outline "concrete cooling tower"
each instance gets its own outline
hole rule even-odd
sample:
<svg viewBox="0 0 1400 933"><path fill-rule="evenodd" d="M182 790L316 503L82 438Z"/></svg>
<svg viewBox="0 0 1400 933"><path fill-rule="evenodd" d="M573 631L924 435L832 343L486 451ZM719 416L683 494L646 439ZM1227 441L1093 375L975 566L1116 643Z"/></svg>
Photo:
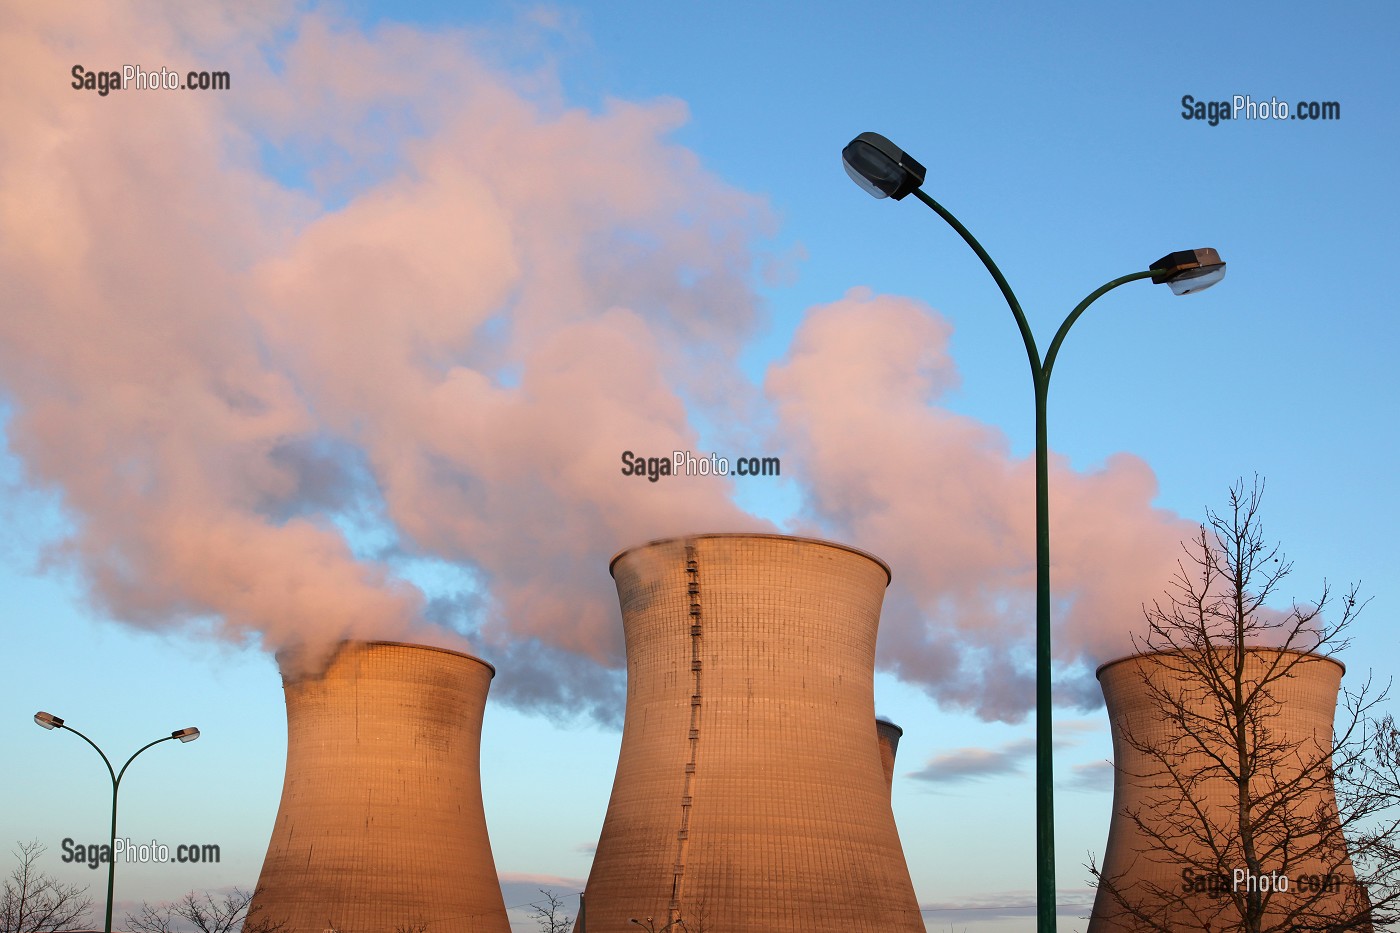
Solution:
<svg viewBox="0 0 1400 933"><path fill-rule="evenodd" d="M877 718L876 725L881 761L887 785L891 792L898 744L903 734L903 729L891 721L881 718Z"/></svg>
<svg viewBox="0 0 1400 933"><path fill-rule="evenodd" d="M489 843L480 787L479 759L482 718L493 667L474 657L443 649L388 642L343 642L322 674L293 675L282 665L288 722L287 766L281 803L249 916L252 923L286 924L281 933L393 933L397 930L431 933L509 933L510 929Z"/></svg>
<svg viewBox="0 0 1400 933"><path fill-rule="evenodd" d="M871 556L841 545L784 536L733 534L658 541L620 553L611 564L621 604L628 672L624 729L615 781L586 889L579 933L626 933L633 919L656 930L720 933L923 933L924 927L894 822L873 707L874 642L889 568Z"/></svg>
<svg viewBox="0 0 1400 933"><path fill-rule="evenodd" d="M1251 784L1258 815L1269 801L1280 819L1257 827L1254 850L1262 863L1260 873L1249 872L1239 845L1239 786L1217 763L1234 768L1240 757L1227 739L1232 718L1189 671L1188 656L1178 652L1140 654L1105 664L1098 671L1113 734L1115 773L1112 819L1088 933L1115 933L1153 929L1228 930L1242 928L1233 897L1266 893L1266 928L1314 928L1285 913L1306 906L1316 919L1355 916L1365 901L1343 844L1318 849L1321 838L1340 838L1330 771L1310 770L1311 781L1297 781L1306 761L1330 760L1334 714L1343 666L1329 658L1257 647L1246 652L1242 680L1246 690L1259 685L1266 674L1294 661L1287 674L1265 688L1272 700L1256 707L1252 744L1273 767L1262 767ZM1224 850L1213 854L1200 840L1204 834ZM1233 669L1233 655L1223 652L1221 669ZM1149 925L1129 907L1153 917L1160 925Z"/></svg>

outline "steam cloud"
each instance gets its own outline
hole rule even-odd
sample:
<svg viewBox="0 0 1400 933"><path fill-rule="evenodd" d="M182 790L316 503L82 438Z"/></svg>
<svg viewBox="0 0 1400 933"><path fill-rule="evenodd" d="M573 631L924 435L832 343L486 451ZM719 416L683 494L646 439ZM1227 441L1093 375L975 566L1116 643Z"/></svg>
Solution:
<svg viewBox="0 0 1400 933"><path fill-rule="evenodd" d="M771 369L766 385L779 413L780 437L810 472L808 511L821 526L884 557L896 569L879 642L882 663L905 679L923 684L942 701L994 719L1016 720L1033 704L1034 554L1034 460L1013 460L999 431L930 404L957 382L957 374L947 350L950 327L917 302L854 290L838 302L811 310L785 361ZM1083 707L1096 705L1098 691L1086 666L1132 650L1128 632L1139 627L1142 603L1161 593L1174 571L1180 544L1197 526L1151 507L1156 481L1142 459L1117 454L1100 470L1084 475L1052 455L1050 475L1057 659L1071 672L1062 680L1060 702Z"/></svg>
<svg viewBox="0 0 1400 933"><path fill-rule="evenodd" d="M763 201L723 183L667 137L686 117L680 102L610 103L597 112L564 107L545 67L522 72L492 62L482 49L524 47L538 34L427 34L404 27L362 28L276 2L225 9L136 3L93 7L29 4L12 8L0 36L7 74L0 91L0 273L0 388L10 412L5 438L34 485L57 490L74 526L57 551L81 571L96 606L141 627L207 627L236 642L256 637L270 649L323 649L342 637L399 638L468 647L498 664L497 696L524 705L614 715L622 644L606 561L617 549L658 537L712 530L773 530L732 503L727 481L680 477L654 484L620 476L618 454L700 450L698 424L748 423L756 411L777 414L771 445L804 486L807 529L878 552L896 570L882 636L883 664L945 701L993 718L1018 719L1030 702L1025 656L1033 587L1031 464L1012 459L997 431L928 404L955 380L944 321L917 303L859 292L813 311L760 393L732 362L762 320L752 274L771 221ZM1122 651L1121 634L1168 578L1177 542L1194 527L1151 508L1154 480L1143 462L1123 455L1090 475L1053 463L1057 593L1065 597L1059 660L1071 665ZM138 59L144 68L229 70L230 92L122 91L103 96L68 87L73 64L106 71ZM865 452L882 451L877 474Z"/></svg>

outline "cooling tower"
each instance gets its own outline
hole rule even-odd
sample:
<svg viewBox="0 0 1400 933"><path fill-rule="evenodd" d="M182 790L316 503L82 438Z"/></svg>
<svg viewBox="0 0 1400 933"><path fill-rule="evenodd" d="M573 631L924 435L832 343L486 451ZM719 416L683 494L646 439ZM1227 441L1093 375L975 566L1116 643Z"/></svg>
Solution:
<svg viewBox="0 0 1400 933"><path fill-rule="evenodd" d="M283 794L249 917L256 922L287 924L282 933L395 933L510 933L487 833L479 777L480 736L485 702L494 668L475 657L449 650L389 642L348 642L341 645L322 675L283 675L288 721L287 763Z"/></svg>
<svg viewBox="0 0 1400 933"><path fill-rule="evenodd" d="M633 918L694 933L815 933L923 933L924 928L892 814L878 738L872 729L875 641L888 568L874 557L841 545L776 535L702 535L656 542L620 553L611 565L621 603L628 669L625 721L616 777L586 890L586 933L625 933Z"/></svg>
<svg viewBox="0 0 1400 933"><path fill-rule="evenodd" d="M876 723L877 736L882 766L888 788L892 793L892 785L897 748L903 733L903 729L891 721L881 718L877 718Z"/></svg>
<svg viewBox="0 0 1400 933"><path fill-rule="evenodd" d="M1188 655L1177 652L1143 653L1106 664L1097 669L1113 733L1115 776L1112 819L1088 933L1115 933L1151 929L1237 929L1241 918L1231 898L1254 891L1268 895L1266 927L1306 903L1321 916L1356 915L1356 903L1366 901L1343 845L1318 849L1321 838L1340 839L1330 770L1310 769L1309 779L1299 780L1303 762L1330 759L1334 714L1343 666L1329 658L1256 647L1245 653L1242 681L1246 692L1258 686L1265 674L1295 661L1288 674L1266 686L1271 702L1255 703L1254 737L1249 741L1266 763L1250 786L1260 815L1268 803L1279 819L1256 827L1254 850L1262 862L1260 873L1249 872L1239 846L1239 786L1218 764L1234 768L1240 756L1225 738L1232 718L1189 671ZM1165 926L1149 926L1129 912L1123 900ZM1217 669L1234 670L1233 652L1222 648ZM1200 837L1212 838L1224 851L1212 855Z"/></svg>

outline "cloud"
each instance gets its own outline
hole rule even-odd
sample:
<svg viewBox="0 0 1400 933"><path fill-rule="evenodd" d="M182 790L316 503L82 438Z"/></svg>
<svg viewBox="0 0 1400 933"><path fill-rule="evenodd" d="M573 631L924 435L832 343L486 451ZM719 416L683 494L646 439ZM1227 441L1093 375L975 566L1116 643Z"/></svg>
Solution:
<svg viewBox="0 0 1400 933"><path fill-rule="evenodd" d="M543 892L553 893L561 902L561 916L573 916L579 908L578 894L583 890L584 879L559 876L512 872L506 872L499 875L504 900L507 908L515 908L523 914L531 912L535 905L547 903Z"/></svg>
<svg viewBox="0 0 1400 933"><path fill-rule="evenodd" d="M880 663L950 707L970 709L983 718L1017 722L1034 705L1034 461L1013 457L1002 432L937 405L960 378L947 349L951 326L921 302L853 289L842 300L810 310L784 359L771 366L764 386L779 415L774 442L788 453L806 493L805 517L813 532L834 536L881 555L895 570L881 631ZM1100 694L1090 672L1095 662L1132 650L1127 634L1140 624L1142 604L1161 592L1175 565L1180 541L1197 527L1151 505L1156 481L1144 461L1126 454L1114 456L1099 469L1080 474L1052 453L1050 467L1055 659L1061 670L1056 697L1082 709L1098 706Z"/></svg>
<svg viewBox="0 0 1400 933"><path fill-rule="evenodd" d="M5 306L0 317L0 383L14 410L7 437L35 483L59 488L76 527L55 554L82 571L99 610L137 626L206 628L280 649L350 637L391 637L471 647L527 671L503 675L497 692L525 707L612 709L622 648L606 561L619 547L681 531L768 528L732 505L726 481L627 482L617 466L623 449L657 453L699 446L691 412L746 395L731 359L759 320L749 274L767 215L762 202L706 174L693 154L666 139L686 118L679 102L612 103L598 113L560 107L537 83L492 68L465 32L433 35L393 25L366 32L323 13L264 3L254 30L238 15L136 4L90 12L31 7L8 18L2 43L21 78L0 88L0 113L16 131L0 155ZM133 50L171 67L229 67L233 92L75 92L64 79L77 53L94 69L120 62ZM404 576L400 558L441 560L472 569L470 586L431 594ZM267 151L302 159L309 168L281 181L261 162ZM448 627L424 622L445 600L460 606Z"/></svg>
<svg viewBox="0 0 1400 933"><path fill-rule="evenodd" d="M1097 792L1112 791L1116 769L1111 761L1101 760L1074 765L1072 769L1072 777L1064 786L1071 790Z"/></svg>
<svg viewBox="0 0 1400 933"><path fill-rule="evenodd" d="M32 488L56 491L69 522L47 558L78 571L98 612L139 627L194 630L312 657L343 637L408 639L474 650L499 666L494 696L518 706L615 720L621 705L622 639L606 561L616 550L655 538L705 531L774 530L736 505L729 480L675 477L659 483L620 475L622 450L653 456L699 447L702 426L747 442L761 429L804 496L802 529L869 549L893 565L878 662L949 706L1012 722L1031 708L1032 468L995 429L937 406L959 378L947 349L951 326L921 303L860 290L811 311L761 388L747 382L735 361L765 325L755 283L785 278L802 253L764 254L774 220L762 199L724 183L670 137L688 118L682 101L610 102L595 111L567 106L548 68L548 49L577 38L571 21L528 15L503 34L348 23L323 10L270 0L231 8L141 3L88 7L22 4L0 25L0 47L12 77L0 85L0 117L10 129L0 152L0 390L11 413L5 435ZM1195 528L1151 506L1156 483L1144 462L1124 454L1085 474L1051 459L1059 701L1082 707L1099 702L1084 667L1126 650L1124 634L1169 577L1177 541ZM229 70L229 92L74 91L66 78L77 56L89 69L119 67L139 49L144 65Z"/></svg>
<svg viewBox="0 0 1400 933"><path fill-rule="evenodd" d="M1006 890L962 899L956 903L941 901L922 904L921 909L932 930L943 924L995 922L1008 918L1034 918L1036 914L1035 892L1030 890ZM1090 888L1066 889L1061 887L1056 915L1082 919L1092 907L1095 891Z"/></svg>
<svg viewBox="0 0 1400 933"><path fill-rule="evenodd" d="M955 783L996 776L1019 773L1023 762L1035 755L1035 738L1026 738L1007 743L998 748L967 747L935 755L923 768L907 775L912 778L933 783Z"/></svg>
<svg viewBox="0 0 1400 933"><path fill-rule="evenodd" d="M907 775L912 778L933 783L954 783L1021 772L1023 763L1035 757L1036 741L1033 736L1006 742L997 748L967 747L937 754L921 769ZM1083 720L1064 720L1055 722L1056 737L1051 744L1058 750L1070 748L1080 744L1074 735L1103 731L1093 723ZM1090 766L1075 766L1076 775L1087 773Z"/></svg>

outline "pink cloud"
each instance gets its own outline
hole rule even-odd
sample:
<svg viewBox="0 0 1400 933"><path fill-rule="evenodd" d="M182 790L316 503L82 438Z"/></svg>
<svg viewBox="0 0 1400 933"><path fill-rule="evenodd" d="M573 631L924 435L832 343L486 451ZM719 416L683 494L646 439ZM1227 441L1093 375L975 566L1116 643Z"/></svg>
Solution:
<svg viewBox="0 0 1400 933"><path fill-rule="evenodd" d="M628 483L617 462L624 448L655 455L698 444L682 397L699 365L739 346L757 319L748 277L751 237L766 224L762 202L714 179L666 136L686 118L680 103L613 104L599 114L561 108L486 65L465 33L431 36L398 26L368 34L324 16L268 5L247 39L239 17L189 9L155 27L141 10L34 11L9 19L2 41L21 80L0 90L0 113L13 128L0 155L4 191L0 269L9 289L0 329L0 369L14 412L7 434L34 481L58 487L77 528L59 551L83 570L95 603L118 618L141 625L208 624L235 639L255 633L272 649L355 636L434 638L421 624L430 604L387 563L356 553L340 519L367 511L388 523L397 551L470 565L487 589L477 596L477 650L515 656L532 644L554 662L618 665L621 654L606 559L621 546L681 530L763 526L730 504L726 482ZM75 60L94 68L118 67L138 54L144 65L230 69L232 92L75 92L65 77ZM309 181L352 196L331 209L270 179L258 164L258 138L303 154L333 150L346 160ZM278 41L276 70L258 54L257 41Z"/></svg>
<svg viewBox="0 0 1400 933"><path fill-rule="evenodd" d="M799 467L808 490L807 515L820 529L881 555L895 570L882 629L881 663L950 705L970 708L989 718L1016 720L1031 706L1034 626L1034 462L1012 457L1005 439L997 430L937 406L938 398L958 381L948 350L949 325L918 302L855 289L837 302L810 311L785 360L771 367L765 388L779 411L778 439ZM1097 471L1079 474L1051 455L1052 578L1056 600L1057 658L1063 664L1092 663L1132 649L1127 633L1141 627L1141 604L1161 592L1192 525L1151 506L1156 484L1147 464L1129 455L1117 455ZM1090 698L1091 686L1066 700Z"/></svg>
<svg viewBox="0 0 1400 933"><path fill-rule="evenodd" d="M858 291L811 313L763 389L747 384L735 361L761 323L753 283L772 260L755 245L773 225L764 202L717 179L669 135L687 119L681 101L611 102L595 112L565 106L546 67L522 75L491 64L479 34L361 26L271 2L233 7L22 5L0 27L0 117L10 129L0 142L0 389L14 411L6 433L34 483L59 490L75 530L55 551L81 570L99 609L133 625L205 628L279 649L355 636L466 642L500 666L498 689L519 703L609 711L623 647L606 559L619 548L678 533L770 528L733 504L729 481L677 477L658 484L620 475L619 454L698 450L701 422L735 426L775 412L774 452L801 475L811 530L873 550L896 570L882 642L882 663L947 702L1006 719L1025 711L1033 571L1030 464L1011 457L1000 433L935 405L958 378L947 352L948 324L917 303ZM1117 651L1143 600L1160 591L1187 525L1151 507L1154 479L1141 460L1121 455L1089 475L1051 464L1061 662L1091 661ZM67 86L73 63L103 69L129 63L231 71L230 92L85 92ZM466 568L474 586L429 595L402 577L413 558ZM269 148L305 170L274 176L261 161Z"/></svg>

